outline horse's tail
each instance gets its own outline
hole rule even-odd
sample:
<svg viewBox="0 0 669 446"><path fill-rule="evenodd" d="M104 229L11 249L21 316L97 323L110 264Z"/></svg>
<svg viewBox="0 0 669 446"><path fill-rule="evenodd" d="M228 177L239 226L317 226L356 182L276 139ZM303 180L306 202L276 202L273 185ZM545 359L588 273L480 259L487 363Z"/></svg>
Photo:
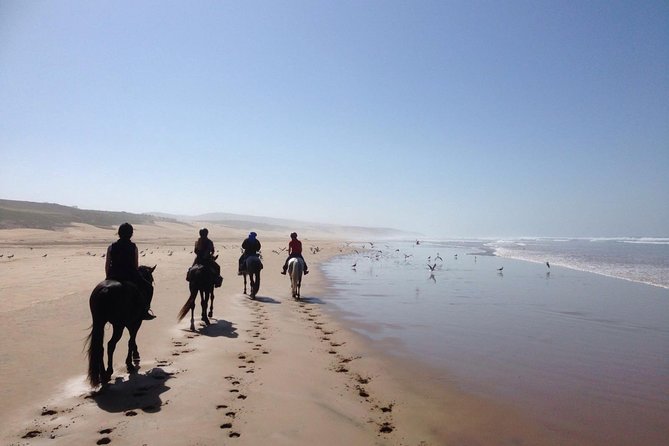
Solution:
<svg viewBox="0 0 669 446"><path fill-rule="evenodd" d="M87 353L88 359L88 381L92 387L97 387L102 381L101 377L104 372L104 364L103 360L104 350L103 344L104 336L104 329L106 322L99 314L100 297L108 292L108 288L102 288L96 287L90 298L90 306L93 322L91 327L91 331L86 340L88 347Z"/></svg>
<svg viewBox="0 0 669 446"><path fill-rule="evenodd" d="M177 321L181 321L195 305L195 301L197 294L197 290L193 290L192 289L191 294L186 302L183 307L179 310Z"/></svg>

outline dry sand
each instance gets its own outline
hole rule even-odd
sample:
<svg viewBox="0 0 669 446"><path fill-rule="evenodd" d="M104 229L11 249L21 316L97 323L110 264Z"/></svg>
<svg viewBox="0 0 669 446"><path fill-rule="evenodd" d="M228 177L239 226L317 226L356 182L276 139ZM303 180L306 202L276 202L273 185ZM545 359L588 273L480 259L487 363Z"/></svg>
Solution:
<svg viewBox="0 0 669 446"><path fill-rule="evenodd" d="M207 327L199 321L199 303L196 309L196 332L190 332L187 318L177 324L175 316L188 297L185 273L194 256L190 253L197 234L197 226L181 224L163 224L136 227L134 239L142 253L140 264L157 265L153 309L159 318L144 323L138 335L141 369L129 376L124 368L127 334L119 342L114 360L115 373L110 386L97 393L85 383L86 358L83 345L91 324L88 301L91 290L102 278L106 245L115 240L114 231L79 225L64 231L0 230L0 399L0 444L19 445L115 444L120 445L255 445L260 444L323 445L561 444L556 435L533 422L527 415L461 391L446 373L384 355L393 345L375 345L349 331L328 312L327 285L317 265L347 249L342 241L320 239L318 234L301 234L312 273L304 278L301 302L291 299L288 278L279 274L286 253L274 253L287 245L287 234L259 233L265 266L257 299L251 300L242 293L242 279L235 274L240 244L247 232L209 224L210 235L219 250L224 284L216 290L213 324ZM317 255L308 252L314 245L322 249ZM574 437L572 444L587 444Z"/></svg>

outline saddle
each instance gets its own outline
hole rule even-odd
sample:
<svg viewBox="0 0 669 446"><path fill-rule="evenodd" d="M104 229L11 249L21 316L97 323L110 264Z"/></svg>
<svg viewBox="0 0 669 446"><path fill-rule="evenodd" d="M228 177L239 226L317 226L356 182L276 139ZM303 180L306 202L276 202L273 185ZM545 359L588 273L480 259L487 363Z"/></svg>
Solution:
<svg viewBox="0 0 669 446"><path fill-rule="evenodd" d="M207 268L205 265L199 264L195 264L188 269L186 279L189 283L191 280L191 278L194 271L198 271ZM221 287L223 279L220 275L215 272L212 268L208 268L214 277L214 285L216 288Z"/></svg>
<svg viewBox="0 0 669 446"><path fill-rule="evenodd" d="M200 264L196 264L188 268L186 279L189 283L191 280L191 278L194 271L196 271L200 270L204 268L204 266Z"/></svg>

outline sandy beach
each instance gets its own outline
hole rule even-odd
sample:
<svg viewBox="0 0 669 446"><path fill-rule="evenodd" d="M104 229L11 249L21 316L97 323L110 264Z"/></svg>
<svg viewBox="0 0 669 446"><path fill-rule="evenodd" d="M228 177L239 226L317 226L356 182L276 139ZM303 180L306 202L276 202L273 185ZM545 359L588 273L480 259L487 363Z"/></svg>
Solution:
<svg viewBox="0 0 669 446"><path fill-rule="evenodd" d="M526 415L503 405L462 391L444 371L391 357L392 343L370 343L346 328L328 312L328 288L318 265L332 256L348 252L343 239L318 239L318 234L300 234L306 251L318 246L318 254L306 253L312 273L304 279L301 302L291 299L288 278L279 274L285 255L276 253L288 244L286 234L259 231L264 263L260 292L254 301L243 294L242 278L235 275L239 246L247 231L207 225L218 250L224 283L216 292L212 325L200 323L196 307L196 332L190 332L188 319L177 323L176 314L188 297L185 273L193 258L191 251L197 232L197 225L163 223L137 226L133 238L141 251L140 264L156 265L153 307L158 319L143 324L138 336L142 368L129 376L124 367L127 333L117 346L112 382L105 390L91 389L85 380L86 360L84 345L91 321L87 302L92 288L102 279L105 248L115 237L113 230L81 225L59 231L17 229L0 231L1 357L0 442L11 445L68 444L210 445L217 444L384 444L401 445L482 444L560 444L561 434L546 429ZM572 444L589 444L574 437Z"/></svg>

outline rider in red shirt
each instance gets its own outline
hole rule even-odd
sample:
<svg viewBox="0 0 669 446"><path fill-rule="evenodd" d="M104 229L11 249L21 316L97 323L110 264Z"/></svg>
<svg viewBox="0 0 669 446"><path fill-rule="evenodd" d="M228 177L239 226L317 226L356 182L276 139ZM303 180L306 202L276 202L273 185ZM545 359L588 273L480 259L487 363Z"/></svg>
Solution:
<svg viewBox="0 0 669 446"><path fill-rule="evenodd" d="M288 265L288 261L292 258L301 258L304 264L304 273L305 275L309 273L308 269L307 264L302 255L302 243L297 238L297 234L294 232L290 234L291 240L288 246L288 251L289 255L285 262L283 266L283 270L281 274L285 275Z"/></svg>

